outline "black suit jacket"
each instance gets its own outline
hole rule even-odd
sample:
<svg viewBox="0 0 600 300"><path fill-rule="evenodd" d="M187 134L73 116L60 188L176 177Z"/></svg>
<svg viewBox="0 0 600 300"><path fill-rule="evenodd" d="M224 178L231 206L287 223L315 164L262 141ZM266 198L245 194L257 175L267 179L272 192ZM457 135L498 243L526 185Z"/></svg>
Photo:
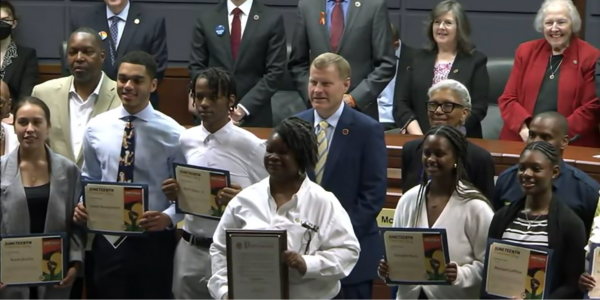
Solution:
<svg viewBox="0 0 600 300"><path fill-rule="evenodd" d="M394 99L399 98L400 88L403 79L407 78L409 76L411 64L416 51L415 49L407 45L403 42L401 42L400 47L400 56L397 62L397 66L395 78L395 82ZM395 111L394 116L395 118ZM395 125L398 126L398 124Z"/></svg>
<svg viewBox="0 0 600 300"><path fill-rule="evenodd" d="M437 53L423 49L415 52L409 71L405 77L399 79L398 92L394 100L394 116L397 127L403 128L413 116L417 121L424 133L430 128L426 106L428 99L427 93L432 84ZM487 70L487 57L482 53L475 50L470 54L458 53L455 59L448 77L464 84L470 92L472 107L471 114L465 125L468 137L477 138L482 138L481 122L487 114L489 86L489 76Z"/></svg>
<svg viewBox="0 0 600 300"><path fill-rule="evenodd" d="M495 166L491 154L486 150L468 141L466 171L469 181L484 195L489 199L493 199L494 191L494 186ZM403 145L401 174L402 182L402 190L404 193L421 183L420 181L423 170L422 157L422 140L418 139L407 142Z"/></svg>
<svg viewBox="0 0 600 300"><path fill-rule="evenodd" d="M214 8L206 9L197 20L193 32L190 62L188 68L191 78L195 78L199 72L209 67L219 67L230 71L234 76L237 88L238 103L248 110L249 114L243 119L242 126L249 127L271 127L272 121L271 98L278 89L283 76L287 53L284 25L282 16L274 9L268 7L257 1L253 2L243 34L236 59L232 57L227 5L227 1L223 1ZM224 26L224 32L220 37L215 31L218 26Z"/></svg>
<svg viewBox="0 0 600 300"><path fill-rule="evenodd" d="M30 96L35 85L38 84L38 59L35 49L17 45L17 58L12 60L11 64L6 66L3 80L9 88L13 104L21 98L21 97Z"/></svg>
<svg viewBox="0 0 600 300"><path fill-rule="evenodd" d="M157 78L159 82L163 80L168 63L168 54L166 32L165 18L146 9L141 5L131 1L125 27L119 40L119 44L116 53L116 64L112 67L109 37L103 40L103 44L106 55L103 66L103 70L108 77L115 80L118 70L118 64L120 60L126 53L134 51L143 51L153 55L157 61L158 67ZM74 15L71 20L71 32L81 27L88 27L100 32L105 32L110 36L109 24L106 12L106 6L104 3L98 5L92 14L84 15ZM152 98L154 106L156 109L157 94L153 93Z"/></svg>

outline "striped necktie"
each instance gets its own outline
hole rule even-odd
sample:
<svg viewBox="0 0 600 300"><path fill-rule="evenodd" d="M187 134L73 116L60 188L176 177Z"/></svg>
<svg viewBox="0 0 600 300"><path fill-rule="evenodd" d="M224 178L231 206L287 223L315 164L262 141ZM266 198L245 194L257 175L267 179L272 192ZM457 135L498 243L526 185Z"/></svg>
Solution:
<svg viewBox="0 0 600 300"><path fill-rule="evenodd" d="M319 122L319 130L317 134L318 150L318 161L315 170L316 183L321 184L322 179L324 171L325 164L327 159L329 145L327 137L326 129L330 126L325 120Z"/></svg>

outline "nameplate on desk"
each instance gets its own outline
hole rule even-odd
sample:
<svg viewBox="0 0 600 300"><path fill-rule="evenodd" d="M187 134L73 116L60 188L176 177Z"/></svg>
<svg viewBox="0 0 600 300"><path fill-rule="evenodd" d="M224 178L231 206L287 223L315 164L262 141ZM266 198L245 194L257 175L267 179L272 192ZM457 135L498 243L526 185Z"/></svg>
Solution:
<svg viewBox="0 0 600 300"><path fill-rule="evenodd" d="M379 227L391 227L393 224L393 220L395 212L395 209L385 208L383 208L379 214L377 218L377 223Z"/></svg>

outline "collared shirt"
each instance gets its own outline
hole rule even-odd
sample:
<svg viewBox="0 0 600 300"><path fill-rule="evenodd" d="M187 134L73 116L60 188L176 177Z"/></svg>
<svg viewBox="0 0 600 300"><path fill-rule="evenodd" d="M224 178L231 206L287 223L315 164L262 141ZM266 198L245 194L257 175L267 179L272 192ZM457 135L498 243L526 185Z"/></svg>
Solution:
<svg viewBox="0 0 600 300"><path fill-rule="evenodd" d="M328 31L331 32L331 22L332 12L334 7L336 3L335 0L327 0L326 5L326 9L327 21ZM350 2L350 0L342 0L341 4L344 16L344 23L347 24L346 19Z"/></svg>
<svg viewBox="0 0 600 300"><path fill-rule="evenodd" d="M4 130L5 138L4 143L5 141L5 151L4 155L8 154L14 150L19 146L19 143L18 138L14 130L14 126L5 123L0 121L0 126L2 126Z"/></svg>
<svg viewBox="0 0 600 300"><path fill-rule="evenodd" d="M229 25L228 27L231 34L231 27L234 16L233 11L236 7L239 8L242 12L239 17L240 17L241 29L241 38L243 38L243 34L249 17L251 8L254 0L249 0L240 5L241 6L235 6L231 1L227 1L228 19ZM251 114L241 103L237 105L242 109L243 109L247 116Z"/></svg>
<svg viewBox="0 0 600 300"><path fill-rule="evenodd" d="M485 256L488 237L488 230L494 215L493 209L482 199L466 199L455 191L431 228L446 229L450 261L455 263L458 267L456 280L450 285L432 285L428 286L410 285L399 285L396 299L418 299L421 288L428 299L477 299L480 294L481 278ZM419 205L423 200L419 199L421 184L407 191L399 200L396 208L392 227L409 228L430 228L426 205ZM467 188L463 183L458 183L464 190L464 194L471 194L477 191ZM426 190L423 195L427 194Z"/></svg>
<svg viewBox="0 0 600 300"><path fill-rule="evenodd" d="M125 8L118 14L114 14L107 5L106 10L108 25L109 29L112 23L111 17L115 16L119 17L120 20L117 25L118 30L118 34L117 41L115 47L118 48L120 41L121 38L123 34L127 19L130 7L130 1L129 1Z"/></svg>
<svg viewBox="0 0 600 300"><path fill-rule="evenodd" d="M395 74L393 78L386 87L378 97L378 103L379 123L395 123L393 116L393 104L396 80L396 76ZM400 57L401 53L401 47L399 46L395 53L397 61ZM398 63L396 66L396 74L397 74Z"/></svg>
<svg viewBox="0 0 600 300"><path fill-rule="evenodd" d="M168 215L176 226L175 206L167 200L161 189L163 181L173 177L172 166L173 162L184 163L185 159L179 145L179 138L185 128L171 118L156 110L149 104L145 109L134 115L138 118L133 122L136 138L135 142L134 183L148 184L149 192L149 211L162 211ZM82 169L82 176L84 180L112 182L116 181L121 152L123 134L126 122L122 119L130 115L123 107L121 106L101 114L91 119L84 133L83 146L83 153L84 163Z"/></svg>
<svg viewBox="0 0 600 300"><path fill-rule="evenodd" d="M345 103L343 101L338 109L328 118L324 119L318 114L316 110L314 110L314 125L316 135L320 131L319 123L324 120L329 124L328 128L326 130L326 136L329 146L331 143L333 138L333 134L345 107Z"/></svg>
<svg viewBox="0 0 600 300"><path fill-rule="evenodd" d="M337 295L341 286L340 280L349 275L358 260L360 249L360 245L354 233L349 216L336 197L306 177L299 190L289 202L278 208L270 193L270 183L268 178L243 190L229 203L215 233L210 250L213 274L208 283L209 290L214 299L221 299L228 293L227 276L227 268L226 229L273 230L287 230L288 249L302 254L308 269L303 277L296 269L290 269L289 278L289 289L290 299L331 299ZM316 233L302 226L305 222L314 225ZM304 241L304 235L313 232L310 244Z"/></svg>
<svg viewBox="0 0 600 300"><path fill-rule="evenodd" d="M102 73L100 80L93 92L85 101L76 91L74 85L74 81L72 81L69 93L69 105L70 127L72 147L74 157L77 158L81 150L84 131L89 120L93 112L94 106L99 94L104 78L104 73Z"/></svg>
<svg viewBox="0 0 600 300"><path fill-rule="evenodd" d="M553 181L553 189L555 194L580 217L585 226L588 237L589 236L599 199L600 184L582 171L571 165L562 161L559 163L560 171L560 176ZM517 178L518 164L507 169L499 175L496 184L493 202L494 210L498 210L504 206L520 199L525 196Z"/></svg>
<svg viewBox="0 0 600 300"><path fill-rule="evenodd" d="M264 166L264 157L266 150L265 142L248 131L229 122L227 125L212 134L201 125L186 130L181 134L180 143L187 164L230 171L231 183L235 183L245 188L266 178L268 174ZM219 221L185 214L184 230L196 236L208 238L212 238Z"/></svg>

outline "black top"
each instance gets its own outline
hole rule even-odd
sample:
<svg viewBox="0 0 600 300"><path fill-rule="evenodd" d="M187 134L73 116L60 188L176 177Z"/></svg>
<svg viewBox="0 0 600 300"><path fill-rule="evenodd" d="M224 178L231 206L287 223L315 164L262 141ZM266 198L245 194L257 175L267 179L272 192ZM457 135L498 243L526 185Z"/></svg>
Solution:
<svg viewBox="0 0 600 300"><path fill-rule="evenodd" d="M470 182L487 198L491 200L494 192L494 184L495 166L490 153L486 150L476 145L469 141L467 149L467 159L466 172ZM418 139L407 142L403 146L401 175L402 181L402 191L405 193L412 188L420 184L421 176L423 170L422 157L422 140Z"/></svg>
<svg viewBox="0 0 600 300"><path fill-rule="evenodd" d="M25 191L29 210L30 222L30 230L31 234L39 234L44 232L50 191L50 184L48 183L43 185L35 187L25 187Z"/></svg>
<svg viewBox="0 0 600 300"><path fill-rule="evenodd" d="M560 66L563 59L563 55L553 55L549 60L547 70L542 81L534 109L534 116L540 113L545 112L552 111L556 112L558 108L557 106L558 100L558 86L559 82Z"/></svg>
<svg viewBox="0 0 600 300"><path fill-rule="evenodd" d="M583 223L579 217L565 204L555 194L551 201L548 213L547 231L548 239L548 248L553 250L553 256L550 262L550 267L553 271L549 293L547 299L582 299L583 295L578 286L578 281L580 276L585 270L585 252L584 248L587 243L587 239ZM488 238L493 239L502 239L504 234L511 224L518 216L525 206L525 196L496 212L490 224Z"/></svg>

